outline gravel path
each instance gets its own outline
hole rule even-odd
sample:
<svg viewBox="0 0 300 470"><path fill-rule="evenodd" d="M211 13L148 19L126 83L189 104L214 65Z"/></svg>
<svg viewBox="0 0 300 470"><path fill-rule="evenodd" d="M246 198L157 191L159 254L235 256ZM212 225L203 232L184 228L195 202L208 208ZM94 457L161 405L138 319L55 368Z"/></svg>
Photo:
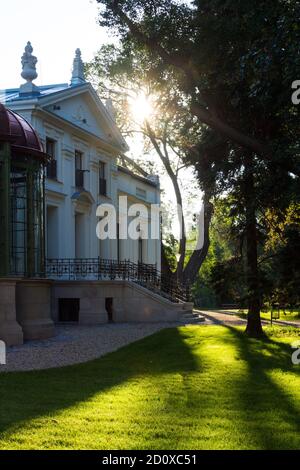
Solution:
<svg viewBox="0 0 300 470"><path fill-rule="evenodd" d="M243 325L246 323L246 319L242 319L233 312L225 311L227 312L215 311L209 311L198 309L197 312L204 316L206 320L205 325L216 324L220 324L239 325ZM294 321L295 322L280 320L273 320L273 324L285 326L291 326L295 327L300 328L300 322ZM262 320L263 325L270 325L270 321Z"/></svg>
<svg viewBox="0 0 300 470"><path fill-rule="evenodd" d="M243 325L247 322L244 320L232 313L223 313L216 311L209 311L200 309L195 311L199 312L198 313L205 317L206 321L205 324L208 325L214 324L218 324L223 325L221 324L238 325Z"/></svg>
<svg viewBox="0 0 300 470"><path fill-rule="evenodd" d="M27 342L21 346L8 348L7 353L7 365L0 365L0 372L38 370L65 366L89 361L100 357L106 354L145 337L153 334L165 328L184 326L184 322L178 323L125 323L94 326L70 325L56 325L56 335L48 340ZM215 324L245 325L246 321L231 313L223 313L214 311L200 310L194 310L204 316L206 321L197 326L207 326ZM187 320L186 324L190 324Z"/></svg>
<svg viewBox="0 0 300 470"><path fill-rule="evenodd" d="M52 338L48 340L27 342L23 345L8 348L7 352L6 365L0 365L0 372L13 371L23 371L44 369L58 367L85 362L98 358L121 347L166 328L180 325L176 323L124 323L122 324L114 324L94 326L64 325L56 326L56 335Z"/></svg>

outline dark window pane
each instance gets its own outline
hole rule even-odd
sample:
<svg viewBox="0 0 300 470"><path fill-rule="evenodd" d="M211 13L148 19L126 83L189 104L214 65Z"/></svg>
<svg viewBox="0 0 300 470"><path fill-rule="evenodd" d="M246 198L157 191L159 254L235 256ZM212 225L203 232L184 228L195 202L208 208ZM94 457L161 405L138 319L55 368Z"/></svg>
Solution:
<svg viewBox="0 0 300 470"><path fill-rule="evenodd" d="M55 160L51 160L53 161L48 162L47 167L47 178L54 179L58 178L57 177L57 161Z"/></svg>
<svg viewBox="0 0 300 470"><path fill-rule="evenodd" d="M101 162L99 162L99 194L105 196L107 195L107 183L105 177L105 163Z"/></svg>
<svg viewBox="0 0 300 470"><path fill-rule="evenodd" d="M77 150L75 152L75 186L80 189L83 189L84 187L84 180L83 161L83 153Z"/></svg>
<svg viewBox="0 0 300 470"><path fill-rule="evenodd" d="M76 150L75 153L75 168L78 170L82 170L83 156L82 152Z"/></svg>
<svg viewBox="0 0 300 470"><path fill-rule="evenodd" d="M56 150L56 143L57 142L52 139L47 138L46 141L46 152L50 157L51 155L52 159L47 165L47 177L52 179L56 179L57 177L57 171Z"/></svg>
<svg viewBox="0 0 300 470"><path fill-rule="evenodd" d="M83 189L84 187L84 172L81 170L76 169L75 178L75 186L80 189Z"/></svg>
<svg viewBox="0 0 300 470"><path fill-rule="evenodd" d="M56 141L52 139L47 138L46 141L46 153L53 158L56 158Z"/></svg>
<svg viewBox="0 0 300 470"><path fill-rule="evenodd" d="M101 162L99 162L99 177L103 179L105 179L105 163Z"/></svg>

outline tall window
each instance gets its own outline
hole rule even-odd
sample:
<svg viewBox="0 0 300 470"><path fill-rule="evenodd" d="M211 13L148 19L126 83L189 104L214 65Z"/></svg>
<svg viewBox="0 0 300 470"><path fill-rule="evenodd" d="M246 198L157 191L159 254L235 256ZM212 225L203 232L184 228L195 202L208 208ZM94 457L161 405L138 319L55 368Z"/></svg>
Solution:
<svg viewBox="0 0 300 470"><path fill-rule="evenodd" d="M107 184L105 176L105 163L101 162L99 162L99 194L105 196L107 195Z"/></svg>
<svg viewBox="0 0 300 470"><path fill-rule="evenodd" d="M83 158L83 153L77 150L75 152L75 168L79 170L82 170Z"/></svg>
<svg viewBox="0 0 300 470"><path fill-rule="evenodd" d="M117 227L117 261L120 262L121 252L121 247L120 242L121 244L120 235L120 225L118 222Z"/></svg>
<svg viewBox="0 0 300 470"><path fill-rule="evenodd" d="M140 237L138 240L138 261L139 263L143 263L143 239Z"/></svg>
<svg viewBox="0 0 300 470"><path fill-rule="evenodd" d="M53 158L51 160L47 165L47 178L54 179L58 178L57 177L57 166L56 151L57 143L54 139L46 138L46 154Z"/></svg>
<svg viewBox="0 0 300 470"><path fill-rule="evenodd" d="M77 150L75 152L75 184L77 188L82 189L84 188L84 180L83 161L83 153Z"/></svg>

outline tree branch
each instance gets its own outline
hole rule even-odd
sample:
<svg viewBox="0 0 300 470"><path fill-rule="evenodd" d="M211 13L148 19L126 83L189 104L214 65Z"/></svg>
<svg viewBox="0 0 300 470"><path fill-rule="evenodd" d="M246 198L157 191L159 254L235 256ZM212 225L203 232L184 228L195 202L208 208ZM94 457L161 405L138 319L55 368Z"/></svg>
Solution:
<svg viewBox="0 0 300 470"><path fill-rule="evenodd" d="M180 258L178 262L177 269L177 276L180 280L182 277L186 251L186 238L185 221L182 208L183 207L182 196L177 177L174 173L170 162L166 144L165 140L163 143L164 153L162 151L156 140L155 134L150 125L148 121L146 121L146 126L147 132L152 144L161 160L171 180L174 189L177 205L177 213L178 219L181 229L181 236L179 246L179 250Z"/></svg>

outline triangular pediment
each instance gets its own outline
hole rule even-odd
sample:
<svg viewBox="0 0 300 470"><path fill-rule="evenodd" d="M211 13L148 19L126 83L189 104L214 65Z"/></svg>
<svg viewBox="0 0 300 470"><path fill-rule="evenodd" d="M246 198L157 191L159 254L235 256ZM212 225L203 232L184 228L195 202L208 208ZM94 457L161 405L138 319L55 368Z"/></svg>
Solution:
<svg viewBox="0 0 300 470"><path fill-rule="evenodd" d="M44 98L40 99L40 106L46 111L78 127L84 131L95 136L113 146L123 151L128 150L127 145L112 117L90 84L77 87L69 87L68 89Z"/></svg>

